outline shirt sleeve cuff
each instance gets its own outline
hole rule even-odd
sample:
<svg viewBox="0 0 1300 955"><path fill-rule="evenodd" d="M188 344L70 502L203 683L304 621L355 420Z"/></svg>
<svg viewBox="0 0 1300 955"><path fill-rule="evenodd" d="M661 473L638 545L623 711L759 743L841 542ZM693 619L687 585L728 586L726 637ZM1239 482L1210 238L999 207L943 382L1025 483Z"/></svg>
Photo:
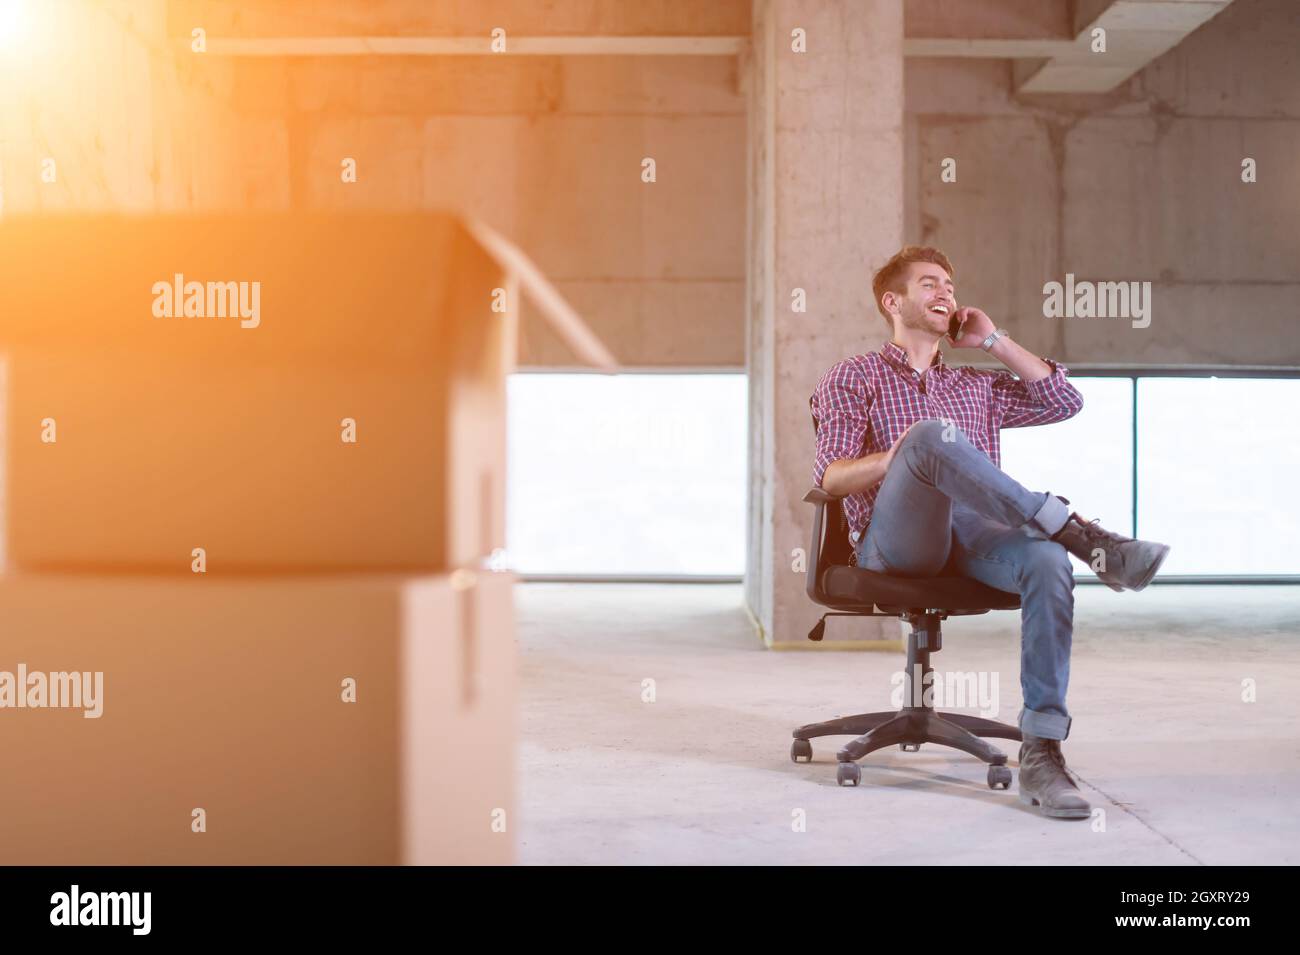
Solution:
<svg viewBox="0 0 1300 955"><path fill-rule="evenodd" d="M1070 396L1074 387L1068 383L1068 368L1049 358L1039 356L1051 369L1051 374L1041 379L1022 381L1028 395L1040 404L1061 404L1063 399Z"/></svg>
<svg viewBox="0 0 1300 955"><path fill-rule="evenodd" d="M821 487L825 472L832 461L827 457L818 455L815 461L813 474L814 482L817 487Z"/></svg>

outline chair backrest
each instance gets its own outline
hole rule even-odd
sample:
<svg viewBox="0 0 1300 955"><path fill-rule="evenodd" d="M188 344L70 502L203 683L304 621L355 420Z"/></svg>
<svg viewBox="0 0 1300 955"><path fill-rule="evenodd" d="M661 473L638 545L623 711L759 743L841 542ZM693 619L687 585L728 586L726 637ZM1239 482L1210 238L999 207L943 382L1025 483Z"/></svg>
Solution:
<svg viewBox="0 0 1300 955"><path fill-rule="evenodd" d="M823 568L834 566L851 566L852 560L847 519L844 514L841 500L837 499L826 505L826 532L823 538L819 564Z"/></svg>
<svg viewBox="0 0 1300 955"><path fill-rule="evenodd" d="M853 564L853 555L849 535L848 523L843 508L841 499L836 499L826 503L825 507L822 538L818 550L818 565L822 572L830 566L849 566ZM809 397L809 404L815 439L819 428L819 423L813 409L813 397Z"/></svg>

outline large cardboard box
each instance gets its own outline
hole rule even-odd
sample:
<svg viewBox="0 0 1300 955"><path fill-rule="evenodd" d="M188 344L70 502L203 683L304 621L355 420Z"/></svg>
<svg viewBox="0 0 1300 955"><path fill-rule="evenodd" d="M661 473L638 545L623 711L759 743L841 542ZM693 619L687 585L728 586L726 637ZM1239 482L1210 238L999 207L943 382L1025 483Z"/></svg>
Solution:
<svg viewBox="0 0 1300 955"><path fill-rule="evenodd" d="M505 864L514 860L515 660L511 573L458 573L432 576L338 575L243 580L206 576L182 580L140 576L18 575L0 576L0 748L6 770L0 792L0 864ZM48 674L92 674L88 682ZM345 700L351 680L356 702Z"/></svg>
<svg viewBox="0 0 1300 955"><path fill-rule="evenodd" d="M7 435L0 481L0 553L14 569L104 569L188 573L197 547L212 571L375 570L439 571L480 564L504 543L505 381L515 361L519 289L528 293L583 360L612 369L614 361L521 253L482 225L450 215L299 215L17 218L0 221L0 393Z"/></svg>

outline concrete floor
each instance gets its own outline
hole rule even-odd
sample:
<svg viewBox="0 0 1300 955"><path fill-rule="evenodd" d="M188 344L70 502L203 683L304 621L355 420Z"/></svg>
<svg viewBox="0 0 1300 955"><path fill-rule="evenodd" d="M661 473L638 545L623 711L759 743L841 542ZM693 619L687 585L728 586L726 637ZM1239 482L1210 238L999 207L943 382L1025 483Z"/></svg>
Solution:
<svg viewBox="0 0 1300 955"><path fill-rule="evenodd" d="M860 787L837 786L834 753L843 736L815 742L813 763L791 763L788 754L793 727L838 715L890 709L890 674L902 669L902 655L876 652L771 652L762 647L741 604L739 585L637 585L532 583L517 587L522 684L519 861L525 864L654 863L776 864L1297 864L1300 851L1300 588L1156 586L1137 594L1078 586L1070 703L1074 725L1063 752L1101 820L1047 820L1017 803L1015 792L987 789L984 763L933 744L911 754L891 748L866 756ZM945 621L945 649L933 659L938 670L998 672L1001 722L1014 722L1019 709L1018 611ZM1254 679L1258 702L1242 702L1242 680ZM994 740L1009 755L1014 774L1018 743ZM655 702L641 701L646 679L654 680Z"/></svg>

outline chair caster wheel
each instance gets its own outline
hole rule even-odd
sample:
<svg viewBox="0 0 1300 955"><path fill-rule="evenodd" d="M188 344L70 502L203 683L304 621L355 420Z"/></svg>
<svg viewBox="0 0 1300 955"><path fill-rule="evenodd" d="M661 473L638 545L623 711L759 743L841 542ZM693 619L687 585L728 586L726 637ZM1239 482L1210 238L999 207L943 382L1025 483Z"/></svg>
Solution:
<svg viewBox="0 0 1300 955"><path fill-rule="evenodd" d="M791 749L791 758L793 762L799 762L802 757L805 762L811 762L812 756L812 749L810 741L799 739L793 741Z"/></svg>
<svg viewBox="0 0 1300 955"><path fill-rule="evenodd" d="M860 767L856 763L850 762L839 762L837 769L837 781L840 786L849 785L858 786L861 775Z"/></svg>
<svg viewBox="0 0 1300 955"><path fill-rule="evenodd" d="M988 769L988 775L987 779L989 788L994 789L1009 789L1012 779L1012 775L1009 768L1003 765L990 765Z"/></svg>
<svg viewBox="0 0 1300 955"><path fill-rule="evenodd" d="M900 743L899 746L900 750L904 752L915 752L919 751L921 743Z"/></svg>

